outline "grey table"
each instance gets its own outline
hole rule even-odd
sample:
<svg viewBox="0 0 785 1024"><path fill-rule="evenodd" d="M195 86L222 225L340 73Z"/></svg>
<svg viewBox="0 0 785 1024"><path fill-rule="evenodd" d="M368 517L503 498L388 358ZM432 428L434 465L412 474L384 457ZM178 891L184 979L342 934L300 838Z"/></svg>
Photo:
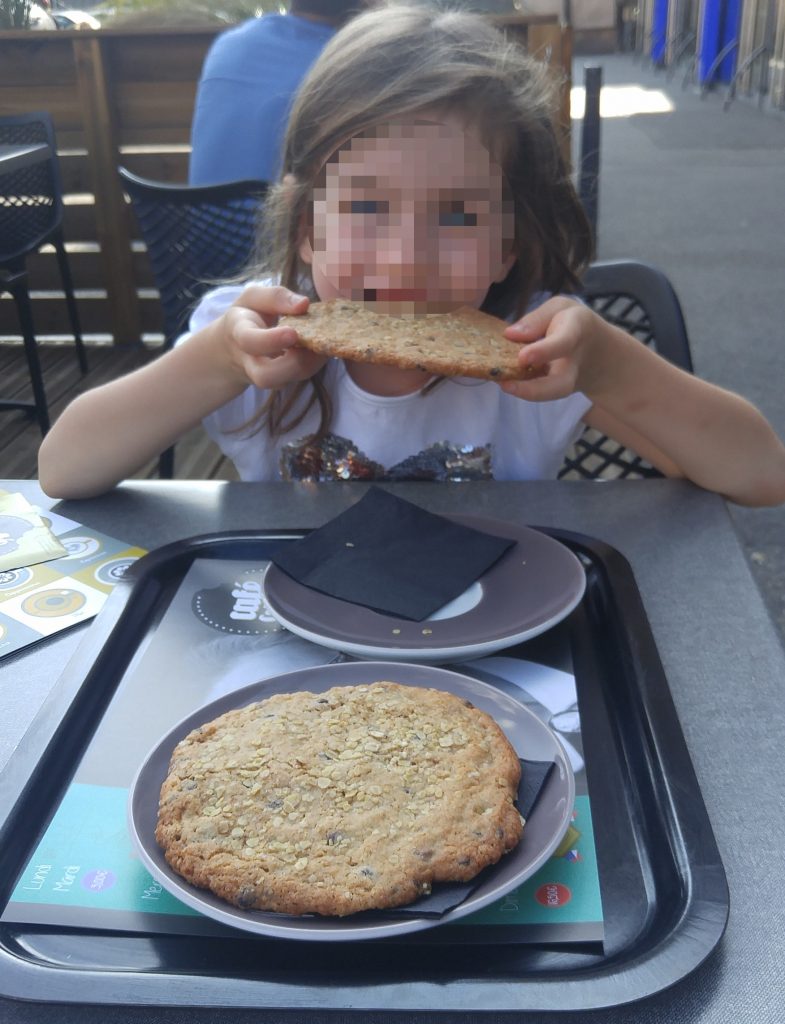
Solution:
<svg viewBox="0 0 785 1024"><path fill-rule="evenodd" d="M466 1006L460 1019L472 1021L633 1022L640 1024L780 1024L785 1018L781 947L785 931L785 875L782 870L782 769L778 758L785 745L783 702L785 655L752 578L723 501L687 484L666 480L616 483L402 484L394 491L439 513L456 511L578 531L598 537L620 550L632 565L670 685L726 869L731 892L730 924L722 944L702 967L672 989L642 1002L610 1011L547 1015L483 1014L481 1006ZM147 547L218 530L317 526L338 513L360 494L364 485L259 485L226 483L133 482L100 499L60 504L62 514L120 538ZM383 1020L444 1022L452 1015L370 1012L360 1015L297 1007L297 992L293 991L289 1010L276 1012L91 1006L71 1006L0 1001L0 1021L72 1024L252 1022L377 1022ZM81 637L76 631L0 663L0 765L4 765L26 730ZM0 485L49 506L34 483L11 481Z"/></svg>

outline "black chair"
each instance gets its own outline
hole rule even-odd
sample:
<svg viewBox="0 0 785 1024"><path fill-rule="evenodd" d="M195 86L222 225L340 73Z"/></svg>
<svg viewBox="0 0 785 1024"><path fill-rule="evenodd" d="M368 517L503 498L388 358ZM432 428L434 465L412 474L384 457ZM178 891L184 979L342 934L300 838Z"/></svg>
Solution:
<svg viewBox="0 0 785 1024"><path fill-rule="evenodd" d="M677 295L666 276L655 267L638 261L609 261L592 264L583 277L583 297L596 312L609 322L621 328L682 369L692 373L693 367L685 321ZM633 452L591 428L587 428L568 454L558 475L560 479L649 478L663 476L660 472Z"/></svg>
<svg viewBox="0 0 785 1024"><path fill-rule="evenodd" d="M3 408L34 409L43 434L49 429L49 418L43 380L36 346L25 259L46 244L52 244L56 253L80 370L86 374L88 367L62 229L63 208L61 179L52 119L46 112L23 115L0 117L0 144L22 145L43 144L49 148L46 158L2 173L0 177L0 290L11 293L17 307L35 403L4 401L0 404Z"/></svg>
<svg viewBox="0 0 785 1024"><path fill-rule="evenodd" d="M263 200L268 187L263 181L241 181L211 186L188 186L157 182L142 178L121 167L118 171L125 190L129 197L147 252L164 313L165 348L169 348L186 329L191 311L203 294L220 282L237 276L248 264L255 250L256 230ZM174 452L171 448L162 454L159 464L159 477L172 478L174 470Z"/></svg>

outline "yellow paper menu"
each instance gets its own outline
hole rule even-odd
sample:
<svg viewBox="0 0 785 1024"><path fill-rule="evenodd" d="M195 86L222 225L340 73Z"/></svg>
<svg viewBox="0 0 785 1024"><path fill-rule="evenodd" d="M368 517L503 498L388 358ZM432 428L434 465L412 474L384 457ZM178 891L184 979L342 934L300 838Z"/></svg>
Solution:
<svg viewBox="0 0 785 1024"><path fill-rule="evenodd" d="M102 608L107 596L137 558L144 554L144 550L69 519L50 509L41 510L16 500L21 495L10 495L0 492L0 534L10 560L4 565L0 564L0 658L4 657L91 618ZM19 540L28 540L30 523L24 517L32 513L33 520L38 520L57 545L50 548L51 554L31 555L29 547L20 548Z"/></svg>
<svg viewBox="0 0 785 1024"><path fill-rule="evenodd" d="M65 556L66 550L37 512L20 493L0 493L0 571L7 571L34 565Z"/></svg>

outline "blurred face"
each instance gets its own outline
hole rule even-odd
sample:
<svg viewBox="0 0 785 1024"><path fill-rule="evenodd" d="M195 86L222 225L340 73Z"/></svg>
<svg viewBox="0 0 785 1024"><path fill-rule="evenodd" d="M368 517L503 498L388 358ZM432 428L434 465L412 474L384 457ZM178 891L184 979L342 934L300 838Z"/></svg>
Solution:
<svg viewBox="0 0 785 1024"><path fill-rule="evenodd" d="M386 123L348 141L327 161L323 183L314 190L312 231L299 250L303 259L311 265L314 286L321 300L338 297L368 302L377 310L398 315L447 312L464 305L479 307L493 281L502 280L512 264L513 203L506 198L502 172L479 139L452 117L429 118L425 116Z"/></svg>

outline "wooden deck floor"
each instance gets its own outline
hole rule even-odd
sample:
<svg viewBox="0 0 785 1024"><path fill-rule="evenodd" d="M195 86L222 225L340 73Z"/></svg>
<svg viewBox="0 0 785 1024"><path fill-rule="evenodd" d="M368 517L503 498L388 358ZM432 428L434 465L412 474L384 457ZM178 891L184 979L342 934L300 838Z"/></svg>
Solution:
<svg viewBox="0 0 785 1024"><path fill-rule="evenodd" d="M88 347L89 372L82 377L72 345L42 345L39 350L51 420L55 420L69 402L79 393L118 377L148 362L157 355L156 349L104 346ZM22 411L0 409L0 478L31 479L37 477L37 452L42 437L36 419ZM230 480L238 479L233 464L226 460L201 428L196 428L178 443L176 450L175 475L177 479L207 479ZM31 400L28 369L21 345L1 344L0 349L0 400ZM157 460L153 460L136 474L135 478L148 479L157 477Z"/></svg>

